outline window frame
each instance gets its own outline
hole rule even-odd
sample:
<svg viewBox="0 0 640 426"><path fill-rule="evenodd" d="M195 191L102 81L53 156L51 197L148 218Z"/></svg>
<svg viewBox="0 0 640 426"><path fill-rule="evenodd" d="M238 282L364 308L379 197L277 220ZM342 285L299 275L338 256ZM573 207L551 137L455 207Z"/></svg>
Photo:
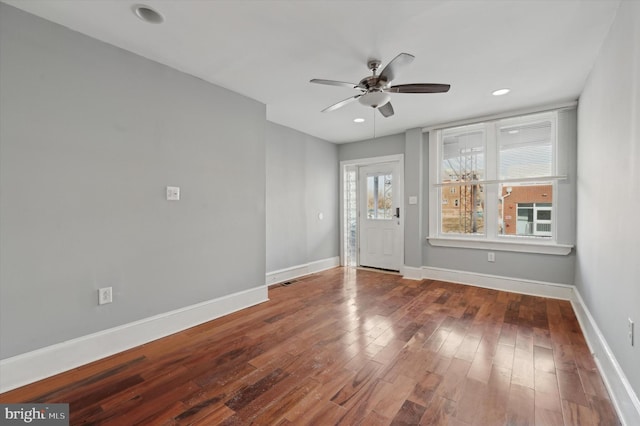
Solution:
<svg viewBox="0 0 640 426"><path fill-rule="evenodd" d="M429 232L428 241L432 246L471 248L564 255L570 253L573 246L558 243L558 182L567 176L557 176L559 168L558 114L556 110L509 117L504 117L456 126L445 126L429 130ZM446 130L480 127L484 130L485 179L476 181L484 186L485 207L483 212L484 218L484 234L447 234L442 232L442 201L445 188L454 184L441 182L442 176L443 134ZM552 185L551 216L551 237L512 235L499 234L499 222L498 193L500 184L532 184L550 181ZM529 178L500 179L499 148L499 133L506 128L544 122L551 121L552 165L551 175Z"/></svg>

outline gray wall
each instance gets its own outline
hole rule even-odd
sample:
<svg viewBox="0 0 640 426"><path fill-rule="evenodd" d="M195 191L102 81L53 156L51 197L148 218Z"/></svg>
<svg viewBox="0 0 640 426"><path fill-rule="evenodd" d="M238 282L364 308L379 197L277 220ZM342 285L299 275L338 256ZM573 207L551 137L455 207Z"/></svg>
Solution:
<svg viewBox="0 0 640 426"><path fill-rule="evenodd" d="M405 149L405 137L404 133L397 134L373 139L338 145L338 155L340 161L377 157L390 155L403 154Z"/></svg>
<svg viewBox="0 0 640 426"><path fill-rule="evenodd" d="M404 265L411 267L422 267L422 261L423 231L421 218L427 211L422 208L428 204L423 204L422 195L424 188L428 186L428 182L424 181L424 172L428 163L425 165L422 160L424 156L423 150L429 148L423 143L422 128L408 130L405 134L405 155L404 162L405 183L404 194L405 198L404 209L404 225L405 229L404 242L405 246L404 251ZM418 204L409 205L408 201L411 196L418 197Z"/></svg>
<svg viewBox="0 0 640 426"><path fill-rule="evenodd" d="M0 9L0 300L1 359L87 334L264 284L265 268L265 105L1 4ZM97 288L113 286L114 303L97 306ZM182 187L180 202L166 202L164 189L168 184Z"/></svg>
<svg viewBox="0 0 640 426"><path fill-rule="evenodd" d="M267 123L266 136L266 271L270 272L315 261L339 256L339 207L337 194L339 194L338 149L336 145L277 124ZM322 221L318 216L321 212L323 216Z"/></svg>
<svg viewBox="0 0 640 426"><path fill-rule="evenodd" d="M429 233L429 220L428 215L429 191L428 185L424 185L422 197L424 214L422 218L423 266L434 267L471 272L554 283L573 284L574 278L575 250L568 255L554 255L523 253L490 250L495 252L495 262L487 262L487 250L482 250L431 246L426 240ZM558 243L573 244L575 241L575 223L573 214L575 210L575 188L576 122L576 110L572 109L559 112L558 116L559 154L559 173L568 175L568 179L558 182L558 197L563 201L556 211L558 219ZM428 134L424 134L423 162L424 166L424 182L428 182L428 167L429 163Z"/></svg>
<svg viewBox="0 0 640 426"><path fill-rule="evenodd" d="M577 241L576 285L584 300L636 394L640 396L640 228L637 220L640 205L640 2L622 2L609 35L602 48L580 99L579 109ZM627 338L627 318L634 320L636 325L635 346L630 345Z"/></svg>

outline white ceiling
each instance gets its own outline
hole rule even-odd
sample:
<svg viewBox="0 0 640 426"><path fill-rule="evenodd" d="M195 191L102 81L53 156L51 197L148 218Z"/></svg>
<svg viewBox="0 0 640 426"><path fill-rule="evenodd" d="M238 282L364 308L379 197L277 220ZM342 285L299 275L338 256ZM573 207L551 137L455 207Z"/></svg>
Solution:
<svg viewBox="0 0 640 426"><path fill-rule="evenodd" d="M267 104L267 120L337 143L366 139L398 132L410 129L511 110L577 99L617 10L620 0L471 0L389 1L233 0L143 0L144 4L152 7L166 16L163 24L150 24L137 19L131 7L138 2L125 0L2 0L9 4L77 31L198 77ZM369 58L381 59L384 65L400 52L412 53L417 58L398 75L393 84L416 83L449 83L452 87L447 94L392 94L395 116L388 118L356 102L334 112L320 113L323 108L359 92L348 88L309 84L311 77L356 82L369 74L366 63ZM509 87L512 93L501 97L491 96L492 90ZM357 117L366 118L365 123L355 124L352 120Z"/></svg>

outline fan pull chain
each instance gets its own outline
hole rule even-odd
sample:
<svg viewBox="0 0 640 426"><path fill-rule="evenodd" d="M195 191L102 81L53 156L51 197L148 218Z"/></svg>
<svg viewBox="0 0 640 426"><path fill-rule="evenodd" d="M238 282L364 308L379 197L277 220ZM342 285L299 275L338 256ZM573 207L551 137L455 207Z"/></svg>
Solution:
<svg viewBox="0 0 640 426"><path fill-rule="evenodd" d="M377 138L376 137L376 109L374 108L372 108L373 112L373 139Z"/></svg>

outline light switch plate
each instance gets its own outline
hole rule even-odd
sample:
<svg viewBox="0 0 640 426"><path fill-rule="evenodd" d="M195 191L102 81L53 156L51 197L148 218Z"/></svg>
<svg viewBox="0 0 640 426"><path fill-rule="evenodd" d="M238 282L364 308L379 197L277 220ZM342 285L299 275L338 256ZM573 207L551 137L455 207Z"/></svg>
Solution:
<svg viewBox="0 0 640 426"><path fill-rule="evenodd" d="M410 196L409 199L409 204L412 205L416 205L418 202L418 197L416 196Z"/></svg>
<svg viewBox="0 0 640 426"><path fill-rule="evenodd" d="M178 187L167 186L166 194L167 198L167 200L172 201L178 201L180 198L180 188Z"/></svg>

